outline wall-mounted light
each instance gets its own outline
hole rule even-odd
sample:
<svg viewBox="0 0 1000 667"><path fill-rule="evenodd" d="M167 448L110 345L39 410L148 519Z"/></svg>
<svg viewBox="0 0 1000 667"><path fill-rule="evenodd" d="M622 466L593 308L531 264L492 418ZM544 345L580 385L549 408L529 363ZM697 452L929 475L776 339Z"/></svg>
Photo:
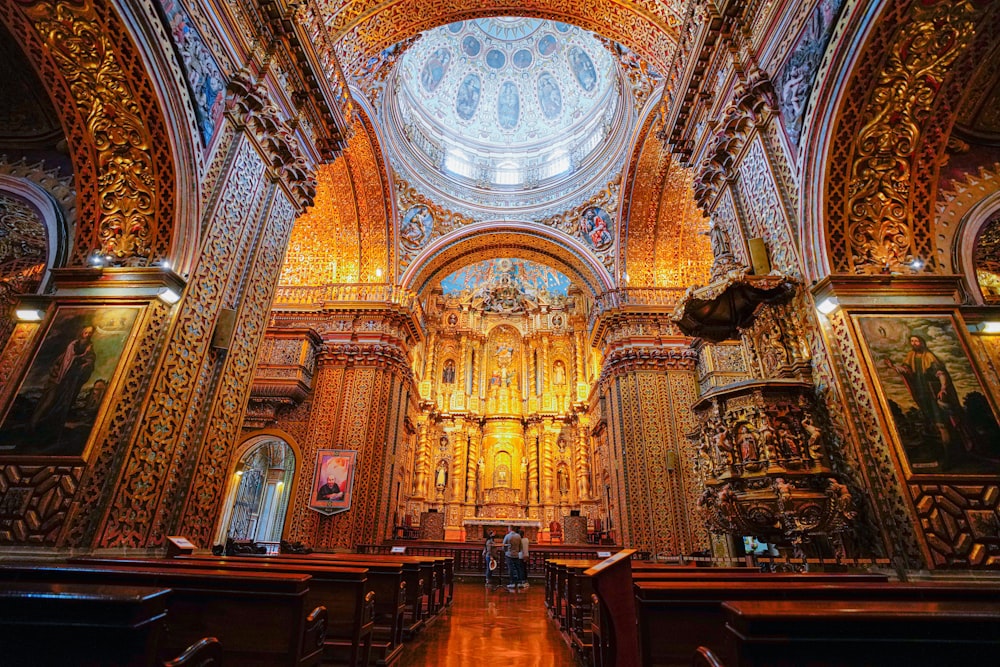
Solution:
<svg viewBox="0 0 1000 667"><path fill-rule="evenodd" d="M924 268L925 264L923 260L919 258L914 258L909 265L912 270L916 271L920 271Z"/></svg>
<svg viewBox="0 0 1000 667"><path fill-rule="evenodd" d="M15 313L17 320L24 322L38 322L43 320L45 315L45 311L40 309L30 308L16 308Z"/></svg>
<svg viewBox="0 0 1000 667"><path fill-rule="evenodd" d="M169 305L177 303L180 299L181 295L172 289L164 287L158 291L157 296L160 300Z"/></svg>
<svg viewBox="0 0 1000 667"><path fill-rule="evenodd" d="M836 297L827 297L817 304L817 310L824 315L828 316L838 310L840 306L839 301Z"/></svg>
<svg viewBox="0 0 1000 667"><path fill-rule="evenodd" d="M244 474L245 468L245 463L241 463L236 466L234 473L237 476L241 476Z"/></svg>
<svg viewBox="0 0 1000 667"><path fill-rule="evenodd" d="M383 274L383 270L379 267L380 268L376 268L375 274L377 278L382 278Z"/></svg>

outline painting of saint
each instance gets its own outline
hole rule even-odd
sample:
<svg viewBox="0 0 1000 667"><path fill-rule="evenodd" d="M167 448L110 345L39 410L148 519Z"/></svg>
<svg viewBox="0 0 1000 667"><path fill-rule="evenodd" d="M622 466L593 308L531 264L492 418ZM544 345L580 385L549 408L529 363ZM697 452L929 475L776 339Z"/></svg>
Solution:
<svg viewBox="0 0 1000 667"><path fill-rule="evenodd" d="M540 55L545 56L551 55L556 51L557 45L556 39L553 35L549 34L544 36L538 41L537 46Z"/></svg>
<svg viewBox="0 0 1000 667"><path fill-rule="evenodd" d="M569 59L571 68L580 86L586 91L590 92L595 88L597 81L596 71L589 55L578 46L573 46L569 52Z"/></svg>
<svg viewBox="0 0 1000 667"><path fill-rule="evenodd" d="M612 222L609 214L600 207L589 207L583 214L580 220L581 233L585 240L596 250L604 250L613 243Z"/></svg>
<svg viewBox="0 0 1000 667"><path fill-rule="evenodd" d="M555 119L561 114L562 108L562 104L561 93L555 80L549 72L544 72L539 76L538 83L538 100L544 116L549 119Z"/></svg>
<svg viewBox="0 0 1000 667"><path fill-rule="evenodd" d="M221 71L197 29L192 23L186 11L178 0L160 0L165 15L169 24L173 38L182 61L187 81L194 94L195 112L204 143L209 144L223 115L225 84Z"/></svg>
<svg viewBox="0 0 1000 667"><path fill-rule="evenodd" d="M502 84L497 103L498 122L501 127L506 130L512 130L517 126L519 117L519 95L517 87L513 82L507 81Z"/></svg>
<svg viewBox="0 0 1000 667"><path fill-rule="evenodd" d="M909 317L882 315L859 315L855 318L872 359L873 373L880 381L880 388L900 442L904 459L913 473L994 474L1000 470L1000 429L992 407L971 362L952 319L948 316Z"/></svg>
<svg viewBox="0 0 1000 667"><path fill-rule="evenodd" d="M308 507L327 516L350 509L353 489L353 479L357 453L353 450L318 450L312 490Z"/></svg>
<svg viewBox="0 0 1000 667"><path fill-rule="evenodd" d="M79 456L83 453L107 391L132 331L139 309L134 307L81 307L63 307L57 311L0 429L0 454L25 455Z"/></svg>
<svg viewBox="0 0 1000 667"><path fill-rule="evenodd" d="M469 74L464 79L459 87L456 98L456 112L461 119L465 120L469 120L474 116L479 104L481 92L481 82L479 76L475 74Z"/></svg>
<svg viewBox="0 0 1000 667"><path fill-rule="evenodd" d="M468 35L462 39L462 50L467 56L472 57L478 56L482 48L481 43L478 39L471 35Z"/></svg>
<svg viewBox="0 0 1000 667"><path fill-rule="evenodd" d="M565 33L570 30L571 26L565 23L559 22L554 23L556 30L560 32Z"/></svg>
<svg viewBox="0 0 1000 667"><path fill-rule="evenodd" d="M450 64L451 54L449 50L444 48L439 48L431 53L424 65L421 72L421 83L427 92L433 93L440 84Z"/></svg>
<svg viewBox="0 0 1000 667"><path fill-rule="evenodd" d="M431 233L433 222L433 217L428 208L422 205L411 207L405 214L400 229L400 238L404 245L411 249L418 249L428 239Z"/></svg>
<svg viewBox="0 0 1000 667"><path fill-rule="evenodd" d="M532 53L526 49L520 49L513 54L512 59L514 66L520 69L524 69L531 66L533 59Z"/></svg>
<svg viewBox="0 0 1000 667"><path fill-rule="evenodd" d="M493 69L500 69L506 64L506 56L503 52L496 49L491 49L486 55L486 59L487 65Z"/></svg>

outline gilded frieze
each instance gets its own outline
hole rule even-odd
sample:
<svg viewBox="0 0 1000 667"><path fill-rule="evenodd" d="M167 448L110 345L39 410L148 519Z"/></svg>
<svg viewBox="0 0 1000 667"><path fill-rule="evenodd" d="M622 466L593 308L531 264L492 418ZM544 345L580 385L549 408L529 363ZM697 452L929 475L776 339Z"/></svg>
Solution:
<svg viewBox="0 0 1000 667"><path fill-rule="evenodd" d="M120 24L114 9L101 0L83 0L74 3L24 0L7 4L7 15L17 33L39 48L27 51L43 72L42 79L51 83L54 95L66 104L64 118L74 150L74 167L80 188L81 212L73 255L74 262L83 263L92 250L99 250L117 264L144 265L169 253L174 206L174 178L172 154L155 93L125 27ZM36 34L28 36L24 20L31 24Z"/></svg>
<svg viewBox="0 0 1000 667"><path fill-rule="evenodd" d="M908 20L895 32L887 50L885 63L874 82L857 132L844 205L847 211L846 232L848 255L844 259L853 271L863 273L910 270L909 265L919 257L923 262L934 263L934 256L920 256L911 217L911 193L914 165L931 108L952 65L975 36L976 22L983 10L974 3L964 0L960 2L912 3Z"/></svg>

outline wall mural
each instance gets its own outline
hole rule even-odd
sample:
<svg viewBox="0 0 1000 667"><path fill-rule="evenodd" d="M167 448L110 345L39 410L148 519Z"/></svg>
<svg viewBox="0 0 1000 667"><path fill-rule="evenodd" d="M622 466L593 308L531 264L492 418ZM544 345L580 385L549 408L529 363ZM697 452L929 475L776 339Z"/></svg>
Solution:
<svg viewBox="0 0 1000 667"><path fill-rule="evenodd" d="M785 130L791 143L797 146L799 142L804 112L820 62L826 49L836 20L845 0L821 0L813 10L803 31L784 66L776 77L775 86L778 96Z"/></svg>
<svg viewBox="0 0 1000 667"><path fill-rule="evenodd" d="M183 64L186 79L194 96L195 112L204 143L209 144L217 129L222 118L225 87L221 71L181 3L177 0L159 0L179 55Z"/></svg>
<svg viewBox="0 0 1000 667"><path fill-rule="evenodd" d="M570 282L565 275L546 266L522 259L504 258L479 262L452 273L440 282L445 295L476 305L486 312L521 312L539 303L554 304L567 298Z"/></svg>
<svg viewBox="0 0 1000 667"><path fill-rule="evenodd" d="M21 455L76 456L82 455L129 338L139 311L138 307L77 306L59 308L8 412L0 430L0 454Z"/></svg>
<svg viewBox="0 0 1000 667"><path fill-rule="evenodd" d="M910 473L995 474L1000 470L1000 430L990 402L950 316L909 317L889 315L856 315L855 319L868 352L870 363L899 441L901 455Z"/></svg>

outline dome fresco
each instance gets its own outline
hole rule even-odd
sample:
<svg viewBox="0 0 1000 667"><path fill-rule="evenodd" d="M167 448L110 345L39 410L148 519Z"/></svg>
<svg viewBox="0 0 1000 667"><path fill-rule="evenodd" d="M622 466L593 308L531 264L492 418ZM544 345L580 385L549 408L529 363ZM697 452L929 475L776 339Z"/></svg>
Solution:
<svg viewBox="0 0 1000 667"><path fill-rule="evenodd" d="M613 56L595 36L577 28L535 19L513 18L490 18L453 24L426 32L400 60L401 91L406 105L428 122L455 129L471 140L495 146L514 147L528 143L536 144L565 133L594 112L616 81L617 69ZM480 100L475 112L468 117L468 104L459 104L459 97L469 95L465 84L473 73L481 81ZM550 95L538 94L543 89L555 92Z"/></svg>
<svg viewBox="0 0 1000 667"><path fill-rule="evenodd" d="M536 220L560 213L583 202L611 179L606 175L621 168L624 154L621 150L638 116L617 57L598 36L571 25L531 18L497 17L457 22L427 31L408 47L395 64L381 110L389 135L389 153L400 176L450 210L473 219L496 218L485 209L501 210L508 219Z"/></svg>

